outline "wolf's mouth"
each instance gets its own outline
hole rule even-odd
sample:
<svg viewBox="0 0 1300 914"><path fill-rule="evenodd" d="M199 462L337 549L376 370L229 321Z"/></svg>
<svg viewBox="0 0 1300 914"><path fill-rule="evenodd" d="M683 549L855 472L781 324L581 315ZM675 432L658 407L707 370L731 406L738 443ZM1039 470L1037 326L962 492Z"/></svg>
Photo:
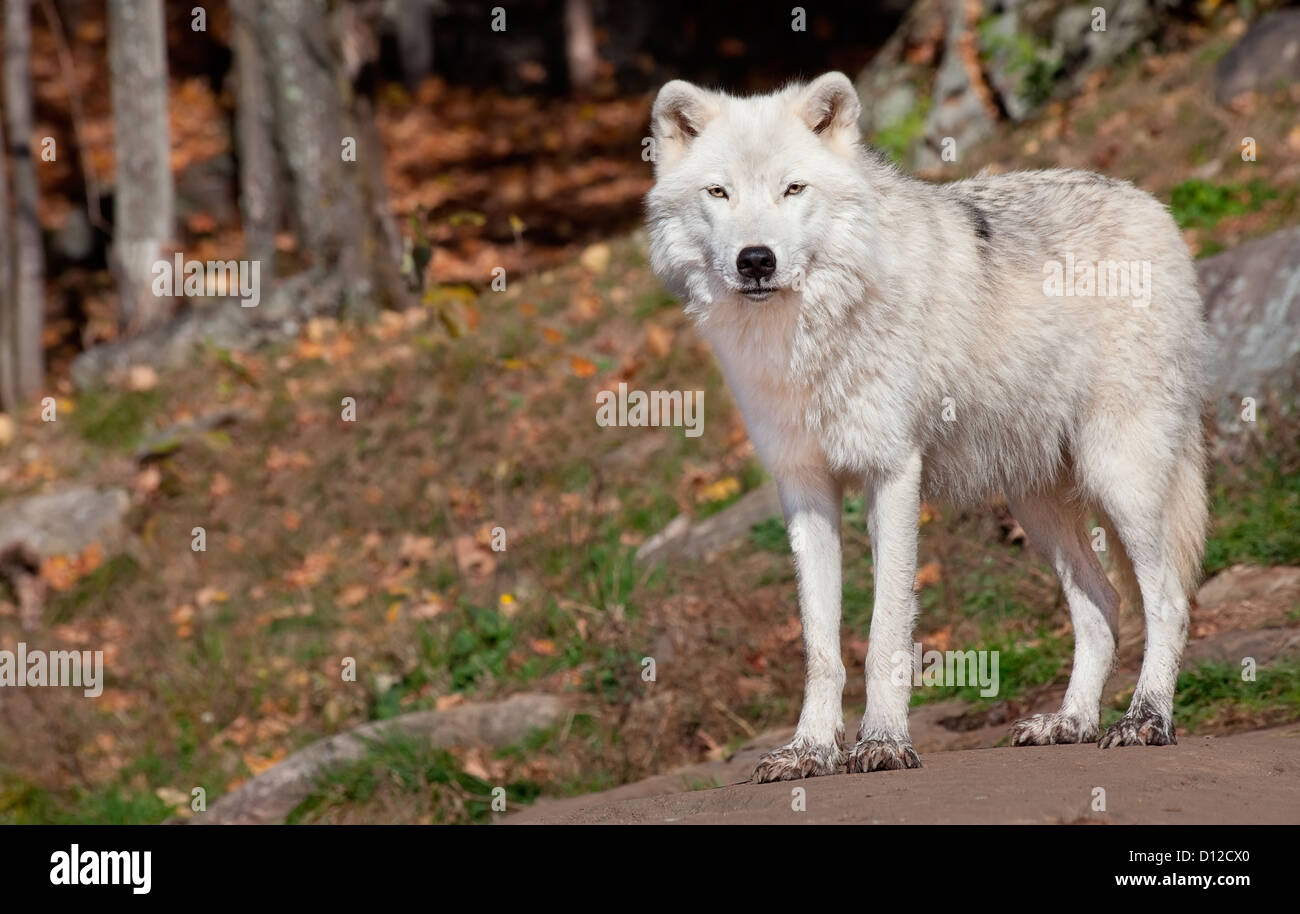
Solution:
<svg viewBox="0 0 1300 914"><path fill-rule="evenodd" d="M739 290L743 296L752 301L760 302L765 300L775 293L776 289L772 288L767 288L756 287L752 288Z"/></svg>

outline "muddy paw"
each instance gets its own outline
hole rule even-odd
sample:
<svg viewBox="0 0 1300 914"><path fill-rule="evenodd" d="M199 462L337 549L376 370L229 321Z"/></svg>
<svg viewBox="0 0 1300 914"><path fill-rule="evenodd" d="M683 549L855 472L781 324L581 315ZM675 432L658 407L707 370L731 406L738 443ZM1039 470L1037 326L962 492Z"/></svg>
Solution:
<svg viewBox="0 0 1300 914"><path fill-rule="evenodd" d="M1091 742L1097 739L1098 732L1095 724L1085 724L1069 716L1060 713L1037 714L1016 722L1011 731L1011 745L1016 746L1029 746Z"/></svg>
<svg viewBox="0 0 1300 914"><path fill-rule="evenodd" d="M920 760L910 741L903 741L892 739L872 739L860 738L848 756L848 772L853 773L923 767Z"/></svg>
<svg viewBox="0 0 1300 914"><path fill-rule="evenodd" d="M1136 714L1129 712L1109 728L1099 742L1100 748L1137 745L1165 745L1176 744L1175 728L1171 719L1152 712Z"/></svg>
<svg viewBox="0 0 1300 914"><path fill-rule="evenodd" d="M838 773L843 770L843 754L838 746L821 746L808 743L792 743L766 754L759 759L751 780L756 783L792 780Z"/></svg>

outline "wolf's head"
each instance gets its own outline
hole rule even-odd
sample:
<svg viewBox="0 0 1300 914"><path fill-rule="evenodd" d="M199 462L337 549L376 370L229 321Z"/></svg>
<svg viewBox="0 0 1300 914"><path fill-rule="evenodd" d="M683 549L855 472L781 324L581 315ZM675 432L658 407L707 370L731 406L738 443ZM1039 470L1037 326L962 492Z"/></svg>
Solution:
<svg viewBox="0 0 1300 914"><path fill-rule="evenodd" d="M676 79L661 88L652 110L656 182L647 198L653 270L667 286L687 299L688 309L705 313L714 302L759 303L780 292L798 291L832 254L837 223L853 219L866 190L861 170L858 121L860 105L851 82L843 73L829 72L808 85L793 86L771 95L743 99L709 91Z"/></svg>

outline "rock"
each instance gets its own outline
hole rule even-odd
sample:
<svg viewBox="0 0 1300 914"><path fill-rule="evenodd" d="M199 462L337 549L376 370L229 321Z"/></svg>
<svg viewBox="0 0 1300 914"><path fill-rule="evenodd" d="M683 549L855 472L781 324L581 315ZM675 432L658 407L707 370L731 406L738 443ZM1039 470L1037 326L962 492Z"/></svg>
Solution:
<svg viewBox="0 0 1300 914"><path fill-rule="evenodd" d="M917 100L929 93L931 99L922 132L924 144L913 144L903 155L918 170L940 165L946 137L954 140L956 154L991 134L1000 119L1022 120L1049 97L1060 79L1081 87L1089 73L1111 64L1157 32L1169 6L1162 0L1122 0L1108 7L1104 30L1094 30L1094 3L1063 5L1057 0L916 0L884 46L859 75L855 84L862 104L861 129L869 136L907 125L909 117L917 117ZM910 137L890 137L905 144Z"/></svg>
<svg viewBox="0 0 1300 914"><path fill-rule="evenodd" d="M1216 347L1214 395L1216 411L1225 427L1239 423L1243 397L1253 397L1259 405L1274 395L1284 400L1300 395L1300 227L1294 227L1239 246L1197 263L1208 325Z"/></svg>
<svg viewBox="0 0 1300 914"><path fill-rule="evenodd" d="M5 503L0 513L0 551L21 544L40 558L56 555L78 555L93 543L98 543L111 553L126 535L122 521L129 504L128 492L120 488L97 489L89 486L76 486L56 492L17 499Z"/></svg>
<svg viewBox="0 0 1300 914"><path fill-rule="evenodd" d="M723 767L687 769L599 793L540 801L501 820L506 824L876 824L1103 823L1134 824L1203 822L1292 824L1300 797L1300 744L1294 724L1268 730L1202 739L1181 738L1177 750L1130 750L1133 759L1116 760L1119 751L1099 752L1094 744L923 753L923 768L912 771L821 777L799 783L807 793L807 806L791 806L792 783L757 785L745 783L747 760L780 743L765 741ZM1094 784L1106 784L1111 796L1140 797L1144 802L1112 803L1108 812L1088 813L1088 798Z"/></svg>
<svg viewBox="0 0 1300 914"><path fill-rule="evenodd" d="M944 22L945 0L916 0L886 43L857 77L855 84L861 103L860 128L868 136L897 125L913 113L922 95L931 85L933 65L940 55L944 37Z"/></svg>
<svg viewBox="0 0 1300 914"><path fill-rule="evenodd" d="M1214 637L1190 642L1183 658L1183 668L1187 669L1200 663L1216 663L1239 667L1244 659L1250 657L1259 666L1267 665L1278 659L1300 651L1300 628L1281 628L1258 630L1240 630L1221 633Z"/></svg>
<svg viewBox="0 0 1300 914"><path fill-rule="evenodd" d="M247 419L250 414L245 410L229 408L216 410L194 418L180 421L149 437L137 447L134 456L136 460L142 462L167 456L175 452L192 439L206 432Z"/></svg>
<svg viewBox="0 0 1300 914"><path fill-rule="evenodd" d="M94 543L108 552L116 551L125 536L123 517L130 502L125 490L118 488L100 490L87 486L78 486L57 492L12 500L0 507L0 579L7 581L18 599L20 622L25 631L35 630L41 623L46 593L46 583L40 572L42 561L51 556L81 554Z"/></svg>
<svg viewBox="0 0 1300 914"><path fill-rule="evenodd" d="M534 730L555 724L568 710L568 704L559 696L540 693L524 693L496 702L470 702L444 710L416 712L387 720L364 724L350 731L317 741L220 798L205 814L195 819L195 824L278 824L309 795L319 776L330 770L363 759L368 751L368 744L401 734L427 739L429 745L439 748L476 743L498 748L518 741Z"/></svg>
<svg viewBox="0 0 1300 914"><path fill-rule="evenodd" d="M754 525L770 517L780 515L781 507L775 484L769 482L753 490L719 513L692 525L687 517L679 516L639 548L636 557L642 564L654 564L674 557L705 558L747 535Z"/></svg>
<svg viewBox="0 0 1300 914"><path fill-rule="evenodd" d="M276 283L256 307L244 308L234 299L217 299L205 302L162 325L133 337L94 347L78 355L71 364L70 375L77 388L84 389L128 376L131 370L145 365L161 372L192 364L197 349L213 346L233 351L250 350L269 342L296 336L301 326L313 316L338 314L343 301L343 286L337 271L309 270Z"/></svg>
<svg viewBox="0 0 1300 914"><path fill-rule="evenodd" d="M1276 11L1259 19L1218 64L1213 77L1215 100L1221 105L1227 105L1237 96L1250 91L1268 92L1300 83L1300 9L1293 8Z"/></svg>
<svg viewBox="0 0 1300 914"><path fill-rule="evenodd" d="M94 347L79 354L73 361L70 368L71 378L78 388L84 389L124 376L134 367L143 365L159 370L175 369L191 363L196 349L206 344L231 349L243 348L243 342L249 335L249 320L235 304L185 313L163 325L129 338Z"/></svg>
<svg viewBox="0 0 1300 914"><path fill-rule="evenodd" d="M978 56L978 42L968 4L963 0L952 0L947 15L947 25L942 62L936 74L932 95L932 106L928 114L924 133L926 144L916 152L915 164L918 169L931 168L941 163L944 146L950 140L954 143L956 155L993 133L996 121L997 109L981 71Z"/></svg>
<svg viewBox="0 0 1300 914"><path fill-rule="evenodd" d="M1106 7L1105 30L1093 30L1094 12L1098 5L1092 3L1070 6L1058 13L1053 24L1052 37L1054 50L1066 72L1077 86L1088 73L1112 64L1134 47L1157 32L1161 23L1152 0L1120 0L1117 4Z"/></svg>
<svg viewBox="0 0 1300 914"><path fill-rule="evenodd" d="M1192 635L1198 638L1229 629L1259 629L1279 625L1300 602L1300 567L1284 566L1262 566L1241 564L1225 569L1201 586L1191 613Z"/></svg>

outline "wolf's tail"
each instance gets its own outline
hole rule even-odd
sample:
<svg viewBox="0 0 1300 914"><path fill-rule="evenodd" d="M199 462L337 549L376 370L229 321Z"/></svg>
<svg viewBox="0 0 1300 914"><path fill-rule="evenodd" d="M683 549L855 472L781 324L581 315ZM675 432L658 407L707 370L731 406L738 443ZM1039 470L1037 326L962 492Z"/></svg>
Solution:
<svg viewBox="0 0 1300 914"><path fill-rule="evenodd" d="M1185 595L1190 599L1200 581L1202 573L1202 559L1206 541L1209 522L1209 507L1205 480L1206 460L1205 446L1198 421L1195 434L1190 439L1175 467L1171 476L1163 520L1167 556L1173 565Z"/></svg>
<svg viewBox="0 0 1300 914"><path fill-rule="evenodd" d="M1202 558L1208 529L1209 513L1205 479L1206 454L1198 423L1197 431L1179 457L1170 476L1162 520L1165 553L1176 574L1183 594L1190 599L1200 581L1202 570ZM1143 604L1140 587L1129 555L1110 518L1098 507L1097 512L1107 537L1109 561L1107 565L1108 576L1124 604L1140 612Z"/></svg>

